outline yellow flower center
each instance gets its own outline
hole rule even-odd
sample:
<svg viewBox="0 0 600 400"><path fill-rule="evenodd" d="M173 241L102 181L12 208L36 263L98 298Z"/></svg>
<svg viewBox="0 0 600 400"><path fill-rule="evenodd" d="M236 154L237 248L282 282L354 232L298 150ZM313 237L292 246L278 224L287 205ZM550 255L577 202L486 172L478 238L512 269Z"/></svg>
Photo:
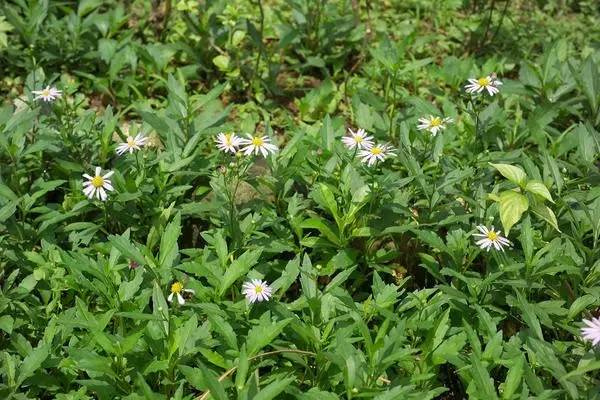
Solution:
<svg viewBox="0 0 600 400"><path fill-rule="evenodd" d="M482 77L484 78L479 78L477 81L480 86L485 87L489 86L491 84L491 80L487 77Z"/></svg>
<svg viewBox="0 0 600 400"><path fill-rule="evenodd" d="M96 177L92 178L91 183L95 188L99 188L103 187L104 183L104 181L103 177L99 176L94 176Z"/></svg>
<svg viewBox="0 0 600 400"><path fill-rule="evenodd" d="M354 139L356 143L361 143L363 142L363 138L362 137L358 135L354 135Z"/></svg>
<svg viewBox="0 0 600 400"><path fill-rule="evenodd" d="M256 285L255 288L255 293L262 293L263 291L263 287L259 285Z"/></svg>
<svg viewBox="0 0 600 400"><path fill-rule="evenodd" d="M498 234L494 231L489 231L487 234L487 238L492 241L496 241L498 238Z"/></svg>
<svg viewBox="0 0 600 400"><path fill-rule="evenodd" d="M130 137L128 137L127 140L127 144L129 147L133 147L135 144L135 142L134 138Z"/></svg>
<svg viewBox="0 0 600 400"><path fill-rule="evenodd" d="M50 96L50 90L48 89L43 89L42 92L42 96L46 97Z"/></svg>
<svg viewBox="0 0 600 400"><path fill-rule="evenodd" d="M180 282L176 282L172 284L171 288L171 292L177 294L181 293L183 289L183 284Z"/></svg>
<svg viewBox="0 0 600 400"><path fill-rule="evenodd" d="M441 118L437 117L431 119L430 124L431 127L437 127L442 125L442 121Z"/></svg>
<svg viewBox="0 0 600 400"><path fill-rule="evenodd" d="M379 155L383 153L382 149L379 147L374 147L371 149L371 153L374 155Z"/></svg>
<svg viewBox="0 0 600 400"><path fill-rule="evenodd" d="M263 145L264 143L263 139L260 137L253 137L252 140L252 144L255 146L259 147Z"/></svg>
<svg viewBox="0 0 600 400"><path fill-rule="evenodd" d="M232 144L232 134L226 134L224 135L225 139L224 141L227 146L231 146Z"/></svg>

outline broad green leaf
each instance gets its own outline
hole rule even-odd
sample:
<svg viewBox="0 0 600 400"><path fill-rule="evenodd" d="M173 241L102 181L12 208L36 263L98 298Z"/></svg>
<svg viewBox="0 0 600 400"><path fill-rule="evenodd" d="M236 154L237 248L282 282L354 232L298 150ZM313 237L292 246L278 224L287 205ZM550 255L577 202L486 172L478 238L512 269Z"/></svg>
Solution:
<svg viewBox="0 0 600 400"><path fill-rule="evenodd" d="M159 262L161 267L167 269L171 267L178 254L178 246L177 242L181 232L181 218L180 213L177 213L171 222L166 227L161 239L160 248L160 253Z"/></svg>
<svg viewBox="0 0 600 400"><path fill-rule="evenodd" d="M295 377L291 377L283 379L278 379L268 385L259 392L253 397L253 400L271 400L275 398L287 388L291 383L295 381Z"/></svg>
<svg viewBox="0 0 600 400"><path fill-rule="evenodd" d="M550 208L542 204L535 204L531 206L531 211L537 216L547 222L555 229L559 232L561 232L558 225L558 222L554 213Z"/></svg>
<svg viewBox="0 0 600 400"><path fill-rule="evenodd" d="M143 269L139 268L135 271L135 277L130 281L125 281L121 282L120 286L118 291L120 300L124 302L132 299L139 289L141 284L143 280L143 276L144 272Z"/></svg>
<svg viewBox="0 0 600 400"><path fill-rule="evenodd" d="M129 241L129 229L124 234L117 236L113 235L109 235L108 238L112 245L120 251L122 255L136 262L141 265L145 265L146 261L144 257L137 247Z"/></svg>
<svg viewBox="0 0 600 400"><path fill-rule="evenodd" d="M517 306L521 309L522 313L522 317L526 323L527 327L532 330L536 337L541 340L545 340L544 339L540 323L534 308L525 298L519 291L516 292L517 298Z"/></svg>
<svg viewBox="0 0 600 400"><path fill-rule="evenodd" d="M48 358L49 354L49 346L41 344L37 347L28 355L24 359L19 368L19 372L16 381L17 386L21 385L25 380L33 375L41 366L44 361Z"/></svg>
<svg viewBox="0 0 600 400"><path fill-rule="evenodd" d="M522 356L518 356L513 359L507 374L506 379L503 385L502 399L509 400L513 398L513 394L516 392L520 385L523 376L524 370L524 359Z"/></svg>
<svg viewBox="0 0 600 400"><path fill-rule="evenodd" d="M313 191L312 195L315 200L319 206L330 212L336 221L339 221L339 216L338 207L335 196L332 190L328 185L322 183Z"/></svg>
<svg viewBox="0 0 600 400"><path fill-rule="evenodd" d="M278 322L273 322L263 319L259 325L255 326L248 332L246 346L249 356L255 355L264 347L271 343L293 319L289 318Z"/></svg>
<svg viewBox="0 0 600 400"><path fill-rule="evenodd" d="M212 312L212 310L207 309L208 319L210 323L212 328L221 335L227 345L232 349L238 349L237 337L233 329L230 324L215 312Z"/></svg>
<svg viewBox="0 0 600 400"><path fill-rule="evenodd" d="M305 219L299 226L304 229L310 228L311 229L316 229L330 241L336 245L341 247L341 242L339 236L337 232L337 228L329 223L322 219L317 217Z"/></svg>
<svg viewBox="0 0 600 400"><path fill-rule="evenodd" d="M600 95L600 74L596 63L590 54L583 63L581 71L582 89L586 96L594 113L598 112L598 98Z"/></svg>
<svg viewBox="0 0 600 400"><path fill-rule="evenodd" d="M248 371L249 365L248 355L247 357L245 345L242 345L239 353L236 373L235 380L235 385L238 393L244 388Z"/></svg>
<svg viewBox="0 0 600 400"><path fill-rule="evenodd" d="M299 274L300 259L300 255L297 255L296 257L288 262L280 277L273 282L271 286L274 292L279 292L280 295L283 295L297 279Z"/></svg>
<svg viewBox="0 0 600 400"><path fill-rule="evenodd" d="M226 55L219 55L215 57L214 57L212 61L215 66L220 70L225 72L229 70L229 68L230 58Z"/></svg>
<svg viewBox="0 0 600 400"><path fill-rule="evenodd" d="M531 193L538 195L551 202L554 203L550 193L544 183L540 181L534 180L529 180L526 185L525 190Z"/></svg>
<svg viewBox="0 0 600 400"><path fill-rule="evenodd" d="M8 315L4 315L0 317L0 330L2 330L5 332L10 335L12 332L14 324L14 319L12 316Z"/></svg>
<svg viewBox="0 0 600 400"><path fill-rule="evenodd" d="M162 324L165 335L168 336L169 332L169 308L162 291L157 282L154 282L152 297L153 315L163 322Z"/></svg>
<svg viewBox="0 0 600 400"><path fill-rule="evenodd" d="M487 370L479 358L475 354L471 354L470 360L471 362L471 374L474 382L478 390L477 393L480 399L490 400L499 399L494 386L493 380L490 376Z"/></svg>
<svg viewBox="0 0 600 400"><path fill-rule="evenodd" d="M433 351L432 356L432 361L434 365L438 365L443 364L447 362L452 362L452 360L457 360L460 356L460 352L464 347L466 343L467 337L465 332L461 332L457 334L450 337L445 340Z"/></svg>
<svg viewBox="0 0 600 400"><path fill-rule="evenodd" d="M568 373L561 378L565 381L572 377L583 375L591 371L594 371L600 369L600 360L594 360L586 363L581 362L579 366L574 370Z"/></svg>
<svg viewBox="0 0 600 400"><path fill-rule="evenodd" d="M18 202L16 201L10 201L2 207L0 209L0 222L4 222L5 221L13 215L16 211L17 206Z"/></svg>
<svg viewBox="0 0 600 400"><path fill-rule="evenodd" d="M498 164L490 163L490 165L500 172L503 176L513 183L521 187L526 184L527 176L525 172L519 167L507 164Z"/></svg>
<svg viewBox="0 0 600 400"><path fill-rule="evenodd" d="M520 219L522 215L529 208L529 200L523 195L514 191L510 190L501 193L499 197L499 207L500 217L504 230L506 236L510 230Z"/></svg>
<svg viewBox="0 0 600 400"><path fill-rule="evenodd" d="M234 260L226 270L222 280L219 292L219 296L222 296L229 287L238 279L246 274L258 261L262 252L262 249L257 249L255 250L248 250L238 258Z"/></svg>
<svg viewBox="0 0 600 400"><path fill-rule="evenodd" d="M448 308L442 315L435 318L435 324L433 329L429 331L429 333L425 342L424 347L428 353L434 351L442 342L449 328L449 322L450 308Z"/></svg>

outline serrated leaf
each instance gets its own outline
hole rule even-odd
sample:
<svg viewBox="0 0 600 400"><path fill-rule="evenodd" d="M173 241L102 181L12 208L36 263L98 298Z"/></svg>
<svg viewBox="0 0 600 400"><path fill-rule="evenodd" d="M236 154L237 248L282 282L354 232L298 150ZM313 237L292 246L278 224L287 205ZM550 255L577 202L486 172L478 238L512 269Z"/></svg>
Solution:
<svg viewBox="0 0 600 400"><path fill-rule="evenodd" d="M16 383L17 386L21 385L26 379L32 376L38 370L49 355L49 345L38 345L29 355L25 357L19 368L19 371Z"/></svg>
<svg viewBox="0 0 600 400"><path fill-rule="evenodd" d="M523 376L524 370L524 360L522 356L518 356L512 360L512 364L508 371L506 379L503 385L502 399L508 400L513 398L513 394L516 392L520 385Z"/></svg>
<svg viewBox="0 0 600 400"><path fill-rule="evenodd" d="M478 398L489 400L498 399L496 391L494 387L493 380L490 376L487 370L479 358L475 354L471 354L470 361L471 359L471 374L474 382L478 390L477 392L480 397Z"/></svg>
<svg viewBox="0 0 600 400"><path fill-rule="evenodd" d="M257 262L262 252L262 249L257 249L255 250L249 250L244 253L238 258L233 261L229 267L228 266L223 277L219 291L219 296L222 296L229 287L238 279L246 274Z"/></svg>
<svg viewBox="0 0 600 400"><path fill-rule="evenodd" d="M123 234L118 236L114 235L109 235L108 239L114 247L115 247L120 251L122 255L136 262L141 265L147 264L144 257L137 247L129 241L129 229Z"/></svg>
<svg viewBox="0 0 600 400"><path fill-rule="evenodd" d="M268 321L262 320L260 324L249 330L247 337L246 346L249 356L252 356L256 354L264 347L272 342L293 319L289 318L275 323Z"/></svg>
<svg viewBox="0 0 600 400"><path fill-rule="evenodd" d="M177 213L171 222L166 227L161 239L159 263L162 268L171 268L178 254L178 246L177 242L181 232L181 218L180 213Z"/></svg>

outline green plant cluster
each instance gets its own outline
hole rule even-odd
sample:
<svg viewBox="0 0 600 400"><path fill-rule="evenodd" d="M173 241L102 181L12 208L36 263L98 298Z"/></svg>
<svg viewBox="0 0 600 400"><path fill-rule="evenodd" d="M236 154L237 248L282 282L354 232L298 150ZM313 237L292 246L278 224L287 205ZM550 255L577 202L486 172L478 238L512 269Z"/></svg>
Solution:
<svg viewBox="0 0 600 400"><path fill-rule="evenodd" d="M413 0L157 0L105 1L9 0L0 5L0 399L114 400L158 399L378 399L600 399L600 350L580 329L600 314L600 7L595 1ZM267 156L219 151L215 142L219 133L267 137L279 150ZM360 128L391 150L385 159L368 166L360 149L347 149L341 139ZM107 201L88 197L82 189L97 167L112 173ZM265 301L249 302L242 285L255 278L268 283L273 296ZM465 92L469 80L492 76L502 82L497 95ZM511 244L482 250L479 233L492 227ZM118 155L116 147L141 133L148 140L140 149ZM420 118L449 118L437 135L418 127ZM40 99L36 93L49 85L63 91L53 102Z"/></svg>

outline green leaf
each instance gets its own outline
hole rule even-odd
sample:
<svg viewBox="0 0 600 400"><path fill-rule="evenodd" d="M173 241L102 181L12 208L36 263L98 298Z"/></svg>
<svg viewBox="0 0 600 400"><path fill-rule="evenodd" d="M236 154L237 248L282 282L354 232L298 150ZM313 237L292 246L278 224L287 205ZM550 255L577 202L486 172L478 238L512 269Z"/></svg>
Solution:
<svg viewBox="0 0 600 400"><path fill-rule="evenodd" d="M235 385L238 392L244 388L249 366L248 355L247 357L245 345L242 345L238 358L238 362L235 379Z"/></svg>
<svg viewBox="0 0 600 400"><path fill-rule="evenodd" d="M283 295L296 280L299 274L300 259L300 255L297 255L296 257L288 262L285 268L278 279L273 282L271 286L274 292L279 292L280 295Z"/></svg>
<svg viewBox="0 0 600 400"><path fill-rule="evenodd" d="M19 373L16 381L17 386L21 385L26 379L32 376L38 370L49 355L49 345L39 345L27 356L25 358L19 368Z"/></svg>
<svg viewBox="0 0 600 400"><path fill-rule="evenodd" d="M600 76L597 65L592 56L590 54L583 63L581 71L582 89L590 105L592 112L596 113L598 110L598 98L600 91Z"/></svg>
<svg viewBox="0 0 600 400"><path fill-rule="evenodd" d="M130 281L125 281L121 282L120 286L118 291L120 300L124 302L132 299L137 292L143 280L143 273L144 273L143 269L139 268L135 272L135 277Z"/></svg>
<svg viewBox="0 0 600 400"><path fill-rule="evenodd" d="M514 191L510 190L501 193L499 197L499 206L500 218L504 228L505 235L507 235L510 230L520 219L522 215L529 208L529 200L523 195Z"/></svg>
<svg viewBox="0 0 600 400"><path fill-rule="evenodd" d="M212 61L215 66L220 70L224 72L228 71L229 69L230 58L226 55L219 55L215 57L214 57Z"/></svg>
<svg viewBox="0 0 600 400"><path fill-rule="evenodd" d="M110 234L108 238L112 245L120 251L122 255L136 262L141 265L145 265L146 261L144 257L137 247L129 241L129 228L126 232L119 236L111 235Z"/></svg>
<svg viewBox="0 0 600 400"><path fill-rule="evenodd" d="M444 340L433 352L432 355L432 361L434 365L438 365L443 364L450 361L458 359L461 351L464 347L466 343L467 338L465 332L461 332Z"/></svg>
<svg viewBox="0 0 600 400"><path fill-rule="evenodd" d="M516 392L520 385L523 376L524 370L524 359L522 356L518 356L513 359L503 386L502 399L508 400L513 398L513 394Z"/></svg>
<svg viewBox="0 0 600 400"><path fill-rule="evenodd" d="M542 331L540 323L538 319L534 308L525 298L520 292L517 292L517 306L521 309L522 313L522 317L526 324L533 332L537 338L543 341L544 340Z"/></svg>
<svg viewBox="0 0 600 400"><path fill-rule="evenodd" d="M238 279L247 273L257 262L262 252L262 249L258 249L254 250L249 250L244 253L238 258L234 260L226 270L222 280L219 292L219 296L222 296L229 287Z"/></svg>
<svg viewBox="0 0 600 400"><path fill-rule="evenodd" d="M423 347L428 352L433 352L442 342L449 328L449 321L450 309L448 308L443 314L435 319L435 324L434 329L430 330L427 338Z"/></svg>
<svg viewBox="0 0 600 400"><path fill-rule="evenodd" d="M9 218L15 213L17 205L17 201L10 201L0 209L0 222L4 222L5 221Z"/></svg>
<svg viewBox="0 0 600 400"><path fill-rule="evenodd" d="M171 222L167 226L161 239L159 263L162 268L171 268L178 254L178 246L177 242L181 232L181 217L180 213L177 213Z"/></svg>
<svg viewBox="0 0 600 400"><path fill-rule="evenodd" d="M486 368L475 354L471 354L470 360L472 364L471 367L471 374L474 382L478 390L477 393L480 399L491 400L498 399L496 391L494 387L493 380L490 376Z"/></svg>
<svg viewBox="0 0 600 400"><path fill-rule="evenodd" d="M328 185L321 183L317 188L317 189L313 191L312 196L319 206L328 211L329 211L336 221L339 221L339 216L338 207L335 196L332 190Z"/></svg>
<svg viewBox="0 0 600 400"><path fill-rule="evenodd" d="M275 323L263 319L259 325L255 326L248 332L246 346L249 356L252 356L256 354L264 347L271 343L275 337L277 337L282 331L292 320L292 317Z"/></svg>
<svg viewBox="0 0 600 400"><path fill-rule="evenodd" d="M4 315L0 317L0 330L2 330L8 334L10 335L12 332L14 324L14 320L12 316L8 315Z"/></svg>
<svg viewBox="0 0 600 400"><path fill-rule="evenodd" d="M520 167L514 166L507 164L498 164L490 163L490 165L500 172L503 176L513 183L521 187L525 185L527 177L526 173Z"/></svg>
<svg viewBox="0 0 600 400"><path fill-rule="evenodd" d="M538 195L551 202L554 203L550 193L544 183L540 181L534 180L529 180L526 185L525 190L531 193Z"/></svg>
<svg viewBox="0 0 600 400"><path fill-rule="evenodd" d="M305 219L299 226L304 229L308 228L311 229L316 229L330 241L336 245L341 247L341 242L336 228L330 223L322 219L317 217Z"/></svg>
<svg viewBox="0 0 600 400"><path fill-rule="evenodd" d="M215 312L211 309L207 309L208 319L210 323L212 328L221 335L227 345L232 349L238 349L237 337L233 329L230 324Z"/></svg>
<svg viewBox="0 0 600 400"><path fill-rule="evenodd" d="M271 400L273 399L286 389L287 386L292 383L296 379L293 377L282 379L278 379L268 385L259 392L253 397L253 400Z"/></svg>
<svg viewBox="0 0 600 400"><path fill-rule="evenodd" d="M169 332L169 308L162 291L157 282L154 282L152 297L153 310L153 314L160 320L161 320L165 335L168 336Z"/></svg>
<svg viewBox="0 0 600 400"><path fill-rule="evenodd" d="M564 375L561 379L566 381L567 380L572 377L574 377L582 375L588 373L588 372L600 369L600 360L594 360L589 362L582 365L580 365L574 370Z"/></svg>
<svg viewBox="0 0 600 400"><path fill-rule="evenodd" d="M561 232L559 228L557 219L553 211L548 207L543 204L535 204L531 206L531 211L537 216L547 222L555 229L559 232Z"/></svg>
<svg viewBox="0 0 600 400"><path fill-rule="evenodd" d="M531 220L529 216L526 216L523 220L521 227L521 233L519 237L519 240L524 253L526 262L530 264L532 259L534 247L533 244L533 230L531 226Z"/></svg>

